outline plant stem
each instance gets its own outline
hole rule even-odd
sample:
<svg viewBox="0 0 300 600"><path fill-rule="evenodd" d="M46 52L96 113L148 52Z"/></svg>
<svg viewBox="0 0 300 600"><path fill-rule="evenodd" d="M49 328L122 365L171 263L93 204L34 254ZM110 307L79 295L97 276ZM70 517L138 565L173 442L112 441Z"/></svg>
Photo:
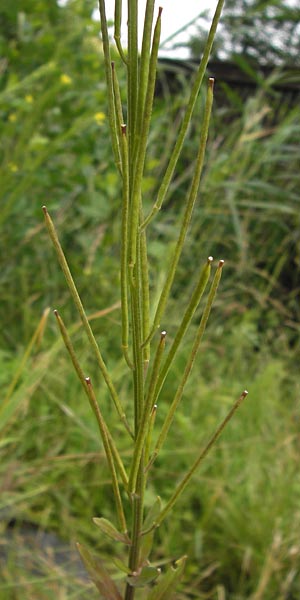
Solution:
<svg viewBox="0 0 300 600"><path fill-rule="evenodd" d="M112 484L116 505L116 509L120 528L122 532L127 533L127 528L119 486L111 449L108 437L107 428L98 405L93 388L90 378L85 378L89 398L94 411L96 415L106 455L112 478Z"/></svg>
<svg viewBox="0 0 300 600"><path fill-rule="evenodd" d="M130 164L132 164L131 178L132 186L130 191L131 203L129 239L129 262L131 269L135 267L137 246L136 242L139 235L139 226L141 203L141 191L149 129L152 111L157 67L157 59L161 28L161 16L162 10L160 7L157 19L154 32L149 67L149 73L146 92L145 104L142 121L139 132L135 128L132 137L133 143L130 155Z"/></svg>
<svg viewBox="0 0 300 600"><path fill-rule="evenodd" d="M174 148L167 167L166 171L159 189L156 202L148 216L140 227L145 228L160 209L167 194L176 166L179 157L181 153L186 134L191 120L197 97L199 93L211 51L215 35L220 18L222 10L224 4L224 0L219 0L215 12L203 54L195 80L185 112L180 130L178 134Z"/></svg>
<svg viewBox="0 0 300 600"><path fill-rule="evenodd" d="M205 150L208 134L210 118L213 100L213 90L214 80L210 77L208 85L203 124L201 132L199 148L198 154L196 160L195 170L187 200L187 204L184 212L182 224L172 259L160 297L149 336L144 342L144 346L151 340L157 328L158 328L167 303L178 263L183 247L185 239L192 215L195 202L197 197L204 161Z"/></svg>
<svg viewBox="0 0 300 600"><path fill-rule="evenodd" d="M128 294L128 229L129 207L129 176L128 153L127 128L125 124L121 124L121 129L122 137L121 141L122 161L122 212L121 235L121 307L122 329L122 348L124 357L129 367L133 370L133 364L128 352L129 334L129 317Z"/></svg>
<svg viewBox="0 0 300 600"><path fill-rule="evenodd" d="M163 351L164 351L166 333L164 330L161 335L153 365L152 371L150 379L148 393L144 404L143 413L140 421L138 433L135 443L134 452L132 460L132 465L129 480L129 493L135 493L136 489L138 471L149 426L151 412L154 404L154 398L158 375Z"/></svg>
<svg viewBox="0 0 300 600"><path fill-rule="evenodd" d="M210 276L211 269L212 257L208 257L207 261L200 273L198 282L185 312L181 323L163 366L159 375L155 397L157 397L165 380L176 353L185 334L204 292Z"/></svg>
<svg viewBox="0 0 300 600"><path fill-rule="evenodd" d="M127 431L132 435L124 412L121 405L115 388L103 359L99 348L88 320L82 303L73 279L68 265L61 246L57 236L55 228L51 218L45 206L43 207L45 222L59 262L63 272L72 297L75 305L79 313L82 323L95 355L99 367L107 386L119 416Z"/></svg>
<svg viewBox="0 0 300 600"><path fill-rule="evenodd" d="M118 138L117 126L115 109L114 98L113 83L111 63L109 39L108 32L105 7L105 0L99 0L99 4L101 28L102 40L104 56L108 101L108 113L112 145L116 165L119 171L121 170L121 160L119 143Z"/></svg>
<svg viewBox="0 0 300 600"><path fill-rule="evenodd" d="M142 455L137 481L136 493L132 495L133 511L133 527L131 537L132 544L130 550L129 563L128 565L133 576L138 571L139 565L142 526L143 522L145 481L144 470L144 458ZM133 600L135 595L135 588L128 583L127 584L125 594L125 600Z"/></svg>
<svg viewBox="0 0 300 600"><path fill-rule="evenodd" d="M219 264L212 283L205 308L202 316L195 340L182 377L180 384L170 407L159 435L153 455L150 462L153 463L165 441L175 413L183 394L185 386L190 374L198 352L211 310L221 277L224 262L222 259Z"/></svg>
<svg viewBox="0 0 300 600"><path fill-rule="evenodd" d="M159 526L166 516L170 511L179 497L180 496L192 477L194 473L208 453L219 437L227 424L231 419L234 414L244 399L248 394L248 390L245 390L233 405L229 412L219 426L197 458L188 472L176 489L174 493L161 513L156 521L156 525Z"/></svg>
<svg viewBox="0 0 300 600"><path fill-rule="evenodd" d="M114 23L114 37L119 54L122 60L125 64L127 64L127 60L122 47L121 42L121 28L122 6L122 0L115 0Z"/></svg>
<svg viewBox="0 0 300 600"><path fill-rule="evenodd" d="M106 428L107 436L111 451L113 457L118 469L126 491L128 487L128 477L122 461L113 439L105 422L101 414L100 409L95 411L95 403L90 402L90 396L88 388L86 384L86 378L78 360L72 343L63 321L57 310L53 310L63 339L66 348L69 354L75 370L91 405L91 407L96 417L100 431L102 426L99 420L99 413L103 423Z"/></svg>

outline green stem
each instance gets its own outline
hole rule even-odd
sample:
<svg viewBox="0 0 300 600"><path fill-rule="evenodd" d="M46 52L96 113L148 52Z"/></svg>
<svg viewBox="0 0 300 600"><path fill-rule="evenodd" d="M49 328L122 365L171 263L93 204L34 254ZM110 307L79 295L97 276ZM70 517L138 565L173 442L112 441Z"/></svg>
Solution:
<svg viewBox="0 0 300 600"><path fill-rule="evenodd" d="M122 131L121 128L124 121L123 114L121 97L118 79L117 77L115 64L113 60L111 64L114 99L115 111L117 122L117 132L119 140L120 146L121 144ZM121 155L122 158L122 152Z"/></svg>
<svg viewBox="0 0 300 600"><path fill-rule="evenodd" d="M128 154L128 147L126 131L126 125L122 123L121 127L122 139L121 138L122 160L122 214L121 237L121 307L122 329L122 349L124 357L129 367L133 370L133 364L128 352L129 334L129 318L128 295L128 228L129 206L129 177Z"/></svg>
<svg viewBox="0 0 300 600"><path fill-rule="evenodd" d="M220 17L224 3L224 0L219 0L215 12L203 54L195 80L185 112L183 119L169 163L158 192L157 200L150 213L142 225L142 228L145 228L160 209L167 194L176 166L179 157L181 153L186 134L189 126L196 102L206 69Z"/></svg>
<svg viewBox="0 0 300 600"><path fill-rule="evenodd" d="M148 337L150 330L150 309L149 286L148 258L147 253L147 246L146 233L144 230L140 235L140 245L141 267L141 274L142 296L142 339L146 339ZM143 349L144 376L146 376L150 359L150 344L147 344Z"/></svg>
<svg viewBox="0 0 300 600"><path fill-rule="evenodd" d="M147 465L149 461L150 454L150 450L152 438L152 434L156 416L157 410L157 406L158 405L154 404L149 419L149 423L147 435L145 443L145 464Z"/></svg>
<svg viewBox="0 0 300 600"><path fill-rule="evenodd" d="M147 0L145 12L144 25L143 33L141 54L140 58L139 75L138 103L137 118L137 132L142 132L142 122L145 106L145 100L149 74L150 50L153 19L155 0Z"/></svg>
<svg viewBox="0 0 300 600"><path fill-rule="evenodd" d="M104 57L106 80L108 100L108 114L114 158L116 165L119 171L121 170L121 160L117 128L115 109L112 73L109 40L105 7L105 0L99 0L99 4L101 28L102 40Z"/></svg>
<svg viewBox="0 0 300 600"><path fill-rule="evenodd" d="M181 323L162 368L157 383L156 396L157 398L159 394L173 360L183 338L187 330L204 292L210 276L211 269L212 257L208 257L207 261L200 273L199 279L188 306L185 312Z"/></svg>
<svg viewBox="0 0 300 600"><path fill-rule="evenodd" d="M136 241L139 234L139 226L141 203L141 187L145 161L147 144L152 110L156 76L157 60L161 28L161 15L162 9L160 8L154 31L152 47L150 59L148 82L145 103L145 108L143 114L142 124L139 131L133 136L134 142L133 153L131 157L133 161L133 171L132 176L133 186L131 192L131 208L130 219L129 242L129 262L132 269L135 264L137 247Z"/></svg>
<svg viewBox="0 0 300 600"><path fill-rule="evenodd" d="M113 489L114 493L119 524L122 532L127 533L127 527L119 487L117 476L110 445L107 433L107 429L97 402L91 381L89 377L85 378L87 391L91 404L96 415L107 459L111 473Z"/></svg>
<svg viewBox="0 0 300 600"><path fill-rule="evenodd" d="M205 308L202 316L195 340L185 368L183 376L178 389L172 402L159 435L156 446L150 461L152 465L164 443L173 420L175 412L182 397L185 386L195 361L207 323L221 277L224 261L221 260L212 283Z"/></svg>
<svg viewBox="0 0 300 600"><path fill-rule="evenodd" d="M130 165L134 166L132 161L133 157L133 142L136 128L137 106L138 74L138 4L137 0L128 0L128 51L127 70L128 90L127 94L128 102L128 118L129 140L129 147L130 151L129 155L130 161Z"/></svg>
<svg viewBox="0 0 300 600"><path fill-rule="evenodd" d="M213 99L213 88L214 80L210 77L207 93L203 124L201 134L198 154L196 160L195 170L188 197L186 208L183 217L183 221L169 269L159 300L150 334L143 344L146 345L152 338L156 330L160 325L161 319L167 303L181 253L183 248L184 242L191 219L194 206L198 193L203 166L206 145L208 134L211 111Z"/></svg>
<svg viewBox="0 0 300 600"><path fill-rule="evenodd" d="M95 406L90 401L90 397L86 383L86 379L76 355L73 345L63 321L57 310L53 310L66 348L69 354L76 372L86 394L91 405L91 407L96 417L100 431L102 426L98 419L101 410L95 411ZM106 428L107 437L113 457L118 469L126 491L128 487L128 477L122 461L113 439L102 417L102 422Z"/></svg>
<svg viewBox="0 0 300 600"><path fill-rule="evenodd" d="M127 420L116 391L106 366L88 320L83 306L68 265L61 246L57 236L55 228L51 218L45 206L43 206L43 210L47 229L57 255L58 260L63 272L72 297L75 305L79 313L82 323L95 355L99 367L108 388L116 409L120 418L130 435L132 435Z"/></svg>
<svg viewBox="0 0 300 600"><path fill-rule="evenodd" d="M127 60L122 47L121 42L121 30L122 8L122 1L120 0L115 0L114 23L114 37L119 54L122 60L125 64L127 64Z"/></svg>
<svg viewBox="0 0 300 600"><path fill-rule="evenodd" d="M244 399L249 393L245 390L234 404L225 418L221 423L207 444L201 452L186 475L176 489L174 493L168 502L156 521L156 526L159 526L166 516L170 511L185 488L188 484L192 477L194 473L197 469L212 447L220 436L225 427L241 404Z"/></svg>
<svg viewBox="0 0 300 600"><path fill-rule="evenodd" d="M162 332L153 364L152 371L150 378L148 393L144 404L143 413L140 422L137 437L135 443L131 470L129 480L129 493L136 493L137 477L147 433L149 428L150 416L154 404L155 396L155 392L161 360L165 345L166 331Z"/></svg>
<svg viewBox="0 0 300 600"><path fill-rule="evenodd" d="M129 563L128 565L132 574L137 573L140 566L140 559L141 537L142 527L143 523L145 479L144 474L144 458L142 457L139 470L136 493L132 496L133 508L133 527L131 537L132 544L130 550ZM125 594L125 600L133 600L135 595L135 588L128 583L127 584Z"/></svg>
<svg viewBox="0 0 300 600"><path fill-rule="evenodd" d="M134 384L134 408L135 412L134 419L134 430L135 440L138 433L139 422L142 414L144 398L144 380L143 357L143 353L141 352L142 330L141 298L140 291L141 291L140 278L139 251L138 253L138 261L135 267L133 279L130 284L131 294L132 316L132 326L134 366L133 374Z"/></svg>

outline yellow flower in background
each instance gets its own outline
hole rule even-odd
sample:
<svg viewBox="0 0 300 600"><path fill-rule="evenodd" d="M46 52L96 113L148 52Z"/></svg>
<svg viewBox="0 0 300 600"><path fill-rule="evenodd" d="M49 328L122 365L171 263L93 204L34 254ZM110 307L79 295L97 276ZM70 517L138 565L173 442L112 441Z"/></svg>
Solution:
<svg viewBox="0 0 300 600"><path fill-rule="evenodd" d="M15 163L11 162L9 162L8 165L9 170L14 173L18 171L19 170L17 165Z"/></svg>
<svg viewBox="0 0 300 600"><path fill-rule="evenodd" d="M105 114L102 112L97 112L94 116L94 118L98 125L102 124L102 123L105 119Z"/></svg>
<svg viewBox="0 0 300 600"><path fill-rule="evenodd" d="M25 100L28 104L32 104L33 102L33 96L29 94L25 96Z"/></svg>
<svg viewBox="0 0 300 600"><path fill-rule="evenodd" d="M17 118L17 117L16 113L11 113L10 115L9 113L8 120L13 123L16 122Z"/></svg>
<svg viewBox="0 0 300 600"><path fill-rule="evenodd" d="M69 75L65 74L62 74L60 77L60 82L65 85L70 85L72 83L72 79Z"/></svg>

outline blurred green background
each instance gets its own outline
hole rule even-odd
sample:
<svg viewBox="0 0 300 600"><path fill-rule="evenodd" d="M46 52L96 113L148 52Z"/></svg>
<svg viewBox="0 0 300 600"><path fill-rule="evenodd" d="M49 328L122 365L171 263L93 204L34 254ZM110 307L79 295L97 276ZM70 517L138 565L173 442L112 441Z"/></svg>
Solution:
<svg viewBox="0 0 300 600"><path fill-rule="evenodd" d="M74 562L68 559L76 541L84 541L109 558L123 550L109 545L92 523L92 516L114 517L109 479L95 424L58 333L51 309L59 309L71 333L85 371L92 376L126 461L128 445L111 410L108 395L89 350L44 227L41 207L45 204L52 215L88 314L93 317L93 328L123 402L130 412L130 385L120 349L119 273L120 184L112 159L106 113L106 96L99 26L91 17L95 3L90 0L74 0L60 7L55 0L3 0L0 10L1 78L0 92L1 136L0 163L0 377L2 396L0 409L1 449L0 599L97 598L97 594ZM257 78L258 66L239 56L239 66L256 75L254 88L246 95L216 82L216 98L200 195L163 327L173 337L200 267L208 255L226 260L221 286L201 352L165 448L150 481L147 504L158 494L165 500L199 448L243 389L249 389L249 397L189 487L177 508L158 532L155 560L175 559L187 552L189 559L179 598L219 600L298 600L300 596L299 351L300 190L299 103L288 101L275 83L283 74L300 85L300 73L286 71L283 63L266 79ZM148 235L152 302L154 306L174 242L198 144L202 96L164 209L150 226ZM161 65L159 75L163 83L155 104L144 187L146 205L152 206L158 182L175 139L188 89L185 69L175 67L176 91L171 91ZM176 359L158 411L158 424L164 417L167 403L175 393L193 337L193 327ZM63 542L67 554L58 561L53 546ZM47 552L42 538L44 532L57 537ZM123 84L126 78L116 56L118 74Z"/></svg>

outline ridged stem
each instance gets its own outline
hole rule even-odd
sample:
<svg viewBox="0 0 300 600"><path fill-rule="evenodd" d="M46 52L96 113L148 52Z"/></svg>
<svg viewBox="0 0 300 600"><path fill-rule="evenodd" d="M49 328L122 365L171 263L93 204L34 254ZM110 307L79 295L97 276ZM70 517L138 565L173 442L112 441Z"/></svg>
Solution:
<svg viewBox="0 0 300 600"><path fill-rule="evenodd" d="M161 319L167 303L177 267L182 251L185 239L192 215L199 188L204 161L205 150L208 134L211 111L213 100L213 87L214 81L211 77L209 80L204 115L204 119L202 127L198 154L196 159L195 170L188 196L187 202L180 231L173 255L163 288L160 297L149 336L144 342L144 346L151 340L156 330L160 325Z"/></svg>
<svg viewBox="0 0 300 600"><path fill-rule="evenodd" d="M135 131L133 136L134 142L133 153L131 157L133 161L133 172L132 179L133 185L130 192L131 198L129 241L129 263L131 268L135 266L137 246L136 241L139 234L139 226L141 203L141 187L144 168L148 136L152 111L156 76L157 60L161 27L161 15L162 9L160 8L154 31L152 47L149 66L149 72L145 103L145 108L143 114L142 123L140 126L140 131Z"/></svg>
<svg viewBox="0 0 300 600"><path fill-rule="evenodd" d="M152 370L150 377L148 393L146 397L141 418L139 423L138 434L135 443L131 469L129 479L129 488L128 486L129 493L135 493L136 491L137 477L143 450L149 426L149 419L154 403L154 396L161 360L165 345L166 332L164 330L161 335L154 360Z"/></svg>
<svg viewBox="0 0 300 600"><path fill-rule="evenodd" d="M138 80L138 0L128 0L128 49L127 72L127 85L128 115L129 145L129 151L130 165L133 165L133 143L136 127L137 108ZM131 175L133 174L133 170L131 170Z"/></svg>
<svg viewBox="0 0 300 600"><path fill-rule="evenodd" d="M158 397L160 391L178 349L202 297L209 279L211 270L212 257L208 257L207 261L200 273L199 279L186 310L174 340L169 351L158 378L155 396Z"/></svg>
<svg viewBox="0 0 300 600"><path fill-rule="evenodd" d="M129 207L129 177L128 154L128 147L126 125L121 123L121 131L122 137L121 141L122 163L122 211L121 234L121 308L122 330L122 349L124 357L129 367L133 370L133 364L129 354L129 323L128 278L128 229Z"/></svg>
<svg viewBox="0 0 300 600"><path fill-rule="evenodd" d="M101 29L106 78L108 105L108 115L114 159L119 172L121 169L121 160L119 143L115 110L112 74L109 39L105 7L105 0L99 0L99 5Z"/></svg>
<svg viewBox="0 0 300 600"><path fill-rule="evenodd" d="M75 370L90 403L97 420L100 431L103 423L104 427L105 425L108 440L113 457L126 490L127 492L128 484L128 477L122 461L114 441L102 416L102 424L98 421L101 410L95 411L95 406L90 401L90 397L86 383L86 378L81 367L76 355L74 348L67 330L63 321L57 310L54 310L54 312L65 346L69 354Z"/></svg>
<svg viewBox="0 0 300 600"><path fill-rule="evenodd" d="M99 348L88 320L83 306L68 265L57 235L54 225L46 207L43 205L43 210L47 229L57 255L58 260L63 272L72 297L81 319L82 323L95 355L99 367L108 388L116 409L120 418L128 432L132 435L132 434L115 388L103 359Z"/></svg>
<svg viewBox="0 0 300 600"><path fill-rule="evenodd" d="M150 460L152 465L164 443L171 425L177 408L182 397L185 386L193 366L198 352L211 310L221 277L224 262L222 259L219 264L212 283L204 311L200 323L193 346L191 351L179 386L168 412L161 430L152 456Z"/></svg>
<svg viewBox="0 0 300 600"><path fill-rule="evenodd" d="M147 0L146 4L145 13L143 34L139 68L139 82L138 97L137 120L137 133L142 130L142 122L145 106L145 102L149 73L151 38L153 20L155 0Z"/></svg>
<svg viewBox="0 0 300 600"><path fill-rule="evenodd" d="M150 330L150 309L149 286L148 258L147 253L147 246L146 233L144 230L140 235L140 249L141 265L142 307L142 339L146 339L148 337ZM144 376L146 376L150 359L150 344L147 344L143 349Z"/></svg>
<svg viewBox="0 0 300 600"><path fill-rule="evenodd" d="M127 533L127 528L119 486L116 472L111 448L108 437L106 425L104 421L96 399L90 377L85 378L87 390L90 402L96 415L99 428L101 434L102 440L111 474L112 480L112 485L114 494L119 525L122 532Z"/></svg>
<svg viewBox="0 0 300 600"><path fill-rule="evenodd" d="M142 225L142 228L145 228L160 209L166 196L176 167L178 159L182 150L186 134L188 130L195 105L202 83L211 51L214 39L224 3L224 0L219 0L215 12L202 57L196 76L182 122L170 160L158 192L157 200L149 214Z"/></svg>
<svg viewBox="0 0 300 600"><path fill-rule="evenodd" d="M122 60L126 65L127 63L127 59L124 53L121 43L121 32L122 10L122 0L115 0L114 21L114 37L119 54Z"/></svg>

